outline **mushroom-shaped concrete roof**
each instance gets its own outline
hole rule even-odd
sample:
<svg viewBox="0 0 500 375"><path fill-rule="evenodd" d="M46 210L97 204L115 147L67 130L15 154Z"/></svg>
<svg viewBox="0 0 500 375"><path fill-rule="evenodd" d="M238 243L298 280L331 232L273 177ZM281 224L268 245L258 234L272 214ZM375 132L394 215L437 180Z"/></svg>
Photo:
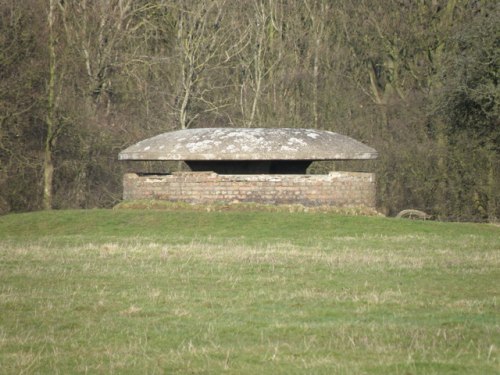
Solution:
<svg viewBox="0 0 500 375"><path fill-rule="evenodd" d="M167 132L139 142L120 152L119 159L124 160L235 160L332 160L373 159L377 157L377 151L347 136L328 131L308 129L284 128L199 128Z"/></svg>

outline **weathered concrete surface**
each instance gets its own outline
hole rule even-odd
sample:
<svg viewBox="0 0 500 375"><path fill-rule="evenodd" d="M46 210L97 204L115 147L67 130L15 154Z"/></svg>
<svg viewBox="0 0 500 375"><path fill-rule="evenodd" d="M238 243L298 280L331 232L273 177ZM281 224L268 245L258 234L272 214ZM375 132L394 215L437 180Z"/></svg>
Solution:
<svg viewBox="0 0 500 375"><path fill-rule="evenodd" d="M329 131L306 129L280 128L203 128L201 129L189 129L164 133L139 142L119 153L119 160L270 160L336 160L373 159L377 157L377 151L349 137Z"/></svg>

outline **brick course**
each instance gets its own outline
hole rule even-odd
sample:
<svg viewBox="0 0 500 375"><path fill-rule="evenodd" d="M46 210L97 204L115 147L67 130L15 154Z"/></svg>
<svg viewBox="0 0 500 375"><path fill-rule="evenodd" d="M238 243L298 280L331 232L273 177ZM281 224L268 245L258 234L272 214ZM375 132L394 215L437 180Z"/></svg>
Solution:
<svg viewBox="0 0 500 375"><path fill-rule="evenodd" d="M331 172L326 175L220 175L213 172L175 172L168 175L139 175L135 173L125 173L123 183L125 200L153 199L194 203L228 203L237 201L270 204L301 204L307 206L316 206L327 205L339 207L346 207L363 206L375 209L375 176L371 173L347 172Z"/></svg>

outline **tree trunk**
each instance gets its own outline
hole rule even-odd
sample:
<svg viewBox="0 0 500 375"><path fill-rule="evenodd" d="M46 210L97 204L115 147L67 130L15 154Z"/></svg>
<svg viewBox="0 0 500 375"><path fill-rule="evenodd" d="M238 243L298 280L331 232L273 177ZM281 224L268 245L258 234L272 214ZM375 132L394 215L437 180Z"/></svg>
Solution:
<svg viewBox="0 0 500 375"><path fill-rule="evenodd" d="M252 127L254 123L256 115L261 94L262 87L261 87L264 74L263 69L265 69L263 62L263 51L265 39L267 16L263 7L261 10L256 3L256 9L258 9L258 13L256 21L258 35L257 48L254 55L254 71L255 89L255 93L253 99L252 106L249 119L246 122L246 127Z"/></svg>
<svg viewBox="0 0 500 375"><path fill-rule="evenodd" d="M54 27L56 4L56 0L49 0L48 26L49 36L49 76L48 89L47 106L46 129L46 135L44 151L43 174L43 194L42 207L47 210L52 208L53 198L53 173L54 169L52 156L55 133L55 104L56 66L56 44Z"/></svg>
<svg viewBox="0 0 500 375"><path fill-rule="evenodd" d="M52 159L52 151L47 147L44 152L43 177L43 209L48 210L52 209L52 195L53 177L53 173L54 169Z"/></svg>

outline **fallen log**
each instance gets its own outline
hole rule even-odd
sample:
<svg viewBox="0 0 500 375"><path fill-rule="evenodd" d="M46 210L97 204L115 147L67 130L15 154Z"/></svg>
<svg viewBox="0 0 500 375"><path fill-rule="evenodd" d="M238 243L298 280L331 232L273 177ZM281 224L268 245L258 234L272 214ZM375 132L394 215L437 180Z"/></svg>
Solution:
<svg viewBox="0 0 500 375"><path fill-rule="evenodd" d="M415 219L426 220L431 219L432 216L422 211L413 209L405 209L407 210L403 210L396 215L397 218L402 218Z"/></svg>

